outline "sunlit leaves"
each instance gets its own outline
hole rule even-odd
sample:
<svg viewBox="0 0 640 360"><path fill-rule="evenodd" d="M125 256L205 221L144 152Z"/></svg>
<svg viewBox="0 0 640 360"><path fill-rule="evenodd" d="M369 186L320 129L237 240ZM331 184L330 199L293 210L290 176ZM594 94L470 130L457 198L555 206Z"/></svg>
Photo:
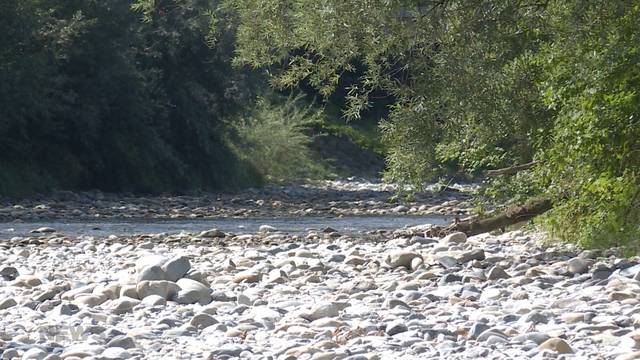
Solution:
<svg viewBox="0 0 640 360"><path fill-rule="evenodd" d="M552 197L558 206L547 222L562 238L587 245L629 244L638 234L638 199L633 190L639 188L640 162L639 90L640 86L640 8L635 1L574 0L563 2L511 1L374 1L300 0L274 3L254 0L229 0L239 20L237 63L269 67L279 86L294 87L301 83L312 85L327 97L339 83L339 77L356 65L362 67L360 80L348 89L346 116L354 119L373 102L372 91L382 90L394 98L390 115L381 125L388 148L388 178L395 181L407 181L419 185L434 174L442 164L455 164L465 172L537 160L541 161L533 172L516 180L528 184L502 184L517 199L540 195ZM597 240L605 234L617 241Z"/></svg>

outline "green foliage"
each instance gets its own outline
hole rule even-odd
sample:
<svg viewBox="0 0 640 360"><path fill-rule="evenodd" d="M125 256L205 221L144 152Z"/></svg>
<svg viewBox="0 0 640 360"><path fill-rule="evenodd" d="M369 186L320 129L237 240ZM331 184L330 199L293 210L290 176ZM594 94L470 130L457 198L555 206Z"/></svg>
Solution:
<svg viewBox="0 0 640 360"><path fill-rule="evenodd" d="M364 149L366 149L379 155L384 156L386 152L386 147L381 141L379 133L375 128L371 129L363 129L359 127L355 127L347 123L326 121L328 120L321 118L317 122L308 124L320 131L338 137L346 137L359 146Z"/></svg>
<svg viewBox="0 0 640 360"><path fill-rule="evenodd" d="M640 235L640 136L640 31L637 20L640 16L640 5L634 2L590 3L577 2L553 8L552 24L558 33L554 42L546 44L539 55L539 62L544 65L545 71L540 83L545 105L557 112L551 133L553 137L549 145L540 155L546 166L539 171L549 185L548 193L562 201L546 218L544 223L562 238L588 246L626 246L638 250Z"/></svg>
<svg viewBox="0 0 640 360"><path fill-rule="evenodd" d="M510 180L498 180L484 191L485 198L509 203L541 196L552 198L557 207L545 217L544 225L560 238L587 246L623 245L636 248L640 237L637 190L640 186L640 110L640 26L640 5L635 1L574 0L563 2L501 1L480 0L436 2L401 1L281 1L233 0L226 3L238 19L236 62L256 67L267 66L277 87L294 87L301 83L313 85L325 97L334 92L344 76L362 75L348 90L347 115L356 118L374 102L372 94L380 90L394 97L389 116L380 124L388 150L388 180L410 182L418 187L444 165L454 165L470 174L487 167L498 167L539 160L537 168Z"/></svg>
<svg viewBox="0 0 640 360"><path fill-rule="evenodd" d="M46 191L54 180L44 175L36 172L30 169L25 169L25 167L12 164L2 164L0 167L0 194L11 194L14 196L26 196L35 191L40 192Z"/></svg>
<svg viewBox="0 0 640 360"><path fill-rule="evenodd" d="M488 210L503 210L511 206L523 205L529 199L538 196L544 192L546 186L533 171L522 171L513 176L505 176L496 178L485 182L478 192L478 195L475 200L478 209L481 212Z"/></svg>
<svg viewBox="0 0 640 360"><path fill-rule="evenodd" d="M303 180L307 178L320 178L328 175L328 170L324 164L318 163L313 157L308 146L310 139L304 132L305 128L314 123L323 121L321 114L309 107L301 106L299 98L293 98L277 103L273 103L263 98L259 98L254 108L247 114L234 121L235 135L232 139L234 149L238 157L251 165L261 177L270 182L282 183Z"/></svg>
<svg viewBox="0 0 640 360"><path fill-rule="evenodd" d="M551 235L574 242L587 248L598 247L624 247L636 253L640 250L640 245L638 241L638 219L640 219L640 189L637 177L625 176L613 178L603 175L579 190L578 195L568 198L542 217L541 222L550 230Z"/></svg>
<svg viewBox="0 0 640 360"><path fill-rule="evenodd" d="M526 43L537 36L537 29L522 31L518 23L499 22L501 18L511 17L522 8L528 8L524 21L536 23L542 7L509 2L501 3L482 1L423 4L411 1L374 2L308 1L274 4L251 0L229 1L239 19L237 62L257 67L268 65L274 74L273 83L280 87L296 86L302 82L315 86L321 94L327 95L334 91L341 77L359 73L359 78L348 90L346 116L358 118L362 110L371 108L375 91L383 90L395 99L390 116L380 125L388 147L389 181L411 181L416 186L440 172L438 164L457 162L461 168L470 171L489 166L498 166L532 158L534 141L544 124L544 108L531 101L530 86L537 73L529 61L515 61ZM506 37L495 36L503 33L511 33Z"/></svg>
<svg viewBox="0 0 640 360"><path fill-rule="evenodd" d="M233 50L232 37L223 33L211 44L211 13L216 7L211 2L199 0L164 0L148 1L139 10L144 14L131 10L131 0L96 1L92 0L27 0L0 2L0 30L5 35L0 38L0 166L4 172L0 179L0 194L17 195L56 188L146 192L183 191L252 185L261 180L228 149L223 135L227 126L223 118L234 115L252 96L259 78L247 72L234 70L231 65ZM25 181L15 181L24 176Z"/></svg>

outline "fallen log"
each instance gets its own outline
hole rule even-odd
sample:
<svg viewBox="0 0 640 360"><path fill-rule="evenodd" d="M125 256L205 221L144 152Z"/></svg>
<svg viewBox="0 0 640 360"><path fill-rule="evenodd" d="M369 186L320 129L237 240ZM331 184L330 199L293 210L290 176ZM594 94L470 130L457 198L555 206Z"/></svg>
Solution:
<svg viewBox="0 0 640 360"><path fill-rule="evenodd" d="M463 221L457 221L450 225L445 227L434 227L430 230L428 235L439 237L455 232L462 232L469 236L477 235L499 229L503 229L508 226L529 220L551 209L553 205L551 200L547 199L534 199L521 206L514 206L507 209L503 212L497 215L487 218L481 218L477 217Z"/></svg>
<svg viewBox="0 0 640 360"><path fill-rule="evenodd" d="M457 193L462 192L458 189L447 185L441 185L438 190L438 192L453 192Z"/></svg>
<svg viewBox="0 0 640 360"><path fill-rule="evenodd" d="M521 171L529 169L536 165L539 162L533 161L528 163L519 165L515 165L510 167L492 170L485 171L485 176L490 177L495 177L509 175L513 175Z"/></svg>

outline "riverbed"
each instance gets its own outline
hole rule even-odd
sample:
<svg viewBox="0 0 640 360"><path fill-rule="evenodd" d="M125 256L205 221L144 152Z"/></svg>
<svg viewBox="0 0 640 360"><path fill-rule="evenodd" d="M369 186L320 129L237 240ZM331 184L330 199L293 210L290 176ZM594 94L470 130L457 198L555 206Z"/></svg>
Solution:
<svg viewBox="0 0 640 360"><path fill-rule="evenodd" d="M584 251L551 241L546 234L531 230L469 237L459 232L440 239L429 237L429 226L447 223L470 212L471 204L464 187L456 191L427 191L409 199L396 199L393 188L383 184L346 182L307 186L279 187L236 194L205 194L201 196L134 196L93 193L68 193L29 199L0 201L0 353L3 358L46 359L346 359L484 359L559 358L630 359L640 358L640 258L624 258L614 250Z"/></svg>

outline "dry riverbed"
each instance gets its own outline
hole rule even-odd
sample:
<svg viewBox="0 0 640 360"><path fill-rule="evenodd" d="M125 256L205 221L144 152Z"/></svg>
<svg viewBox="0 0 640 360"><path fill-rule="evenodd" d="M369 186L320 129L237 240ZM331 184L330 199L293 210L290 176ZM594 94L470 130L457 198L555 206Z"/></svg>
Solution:
<svg viewBox="0 0 640 360"><path fill-rule="evenodd" d="M544 245L541 233L516 231L498 235L485 234L468 238L459 232L438 240L424 235L431 224L394 229L345 230L322 226L292 231L280 215L302 215L318 211L325 215L350 215L373 211L394 214L419 214L431 212L463 214L469 205L466 193L426 192L410 203L390 203L391 189L377 183L327 183L323 185L279 188L237 196L157 198L112 197L105 195L65 194L82 199L39 199L5 204L4 220L70 219L120 218L151 219L231 216L241 209L240 219L256 213L274 217L256 228L90 236L68 233L48 226L18 235L0 236L0 357L30 359L428 359L520 359L524 358L629 359L640 358L640 261L623 258L614 251L579 251L563 246Z"/></svg>
<svg viewBox="0 0 640 360"><path fill-rule="evenodd" d="M469 238L459 233L437 240L422 235L428 226L345 235L330 229L317 229L289 235L265 224L257 233L233 234L212 230L194 234L151 234L134 237L72 238L46 230L32 245L5 242L0 250L0 347L3 358L45 359L163 359L336 359L517 358L629 358L638 349L640 312L640 264L619 258L612 253L580 252L542 246L536 233L511 232L498 236L482 235Z"/></svg>

